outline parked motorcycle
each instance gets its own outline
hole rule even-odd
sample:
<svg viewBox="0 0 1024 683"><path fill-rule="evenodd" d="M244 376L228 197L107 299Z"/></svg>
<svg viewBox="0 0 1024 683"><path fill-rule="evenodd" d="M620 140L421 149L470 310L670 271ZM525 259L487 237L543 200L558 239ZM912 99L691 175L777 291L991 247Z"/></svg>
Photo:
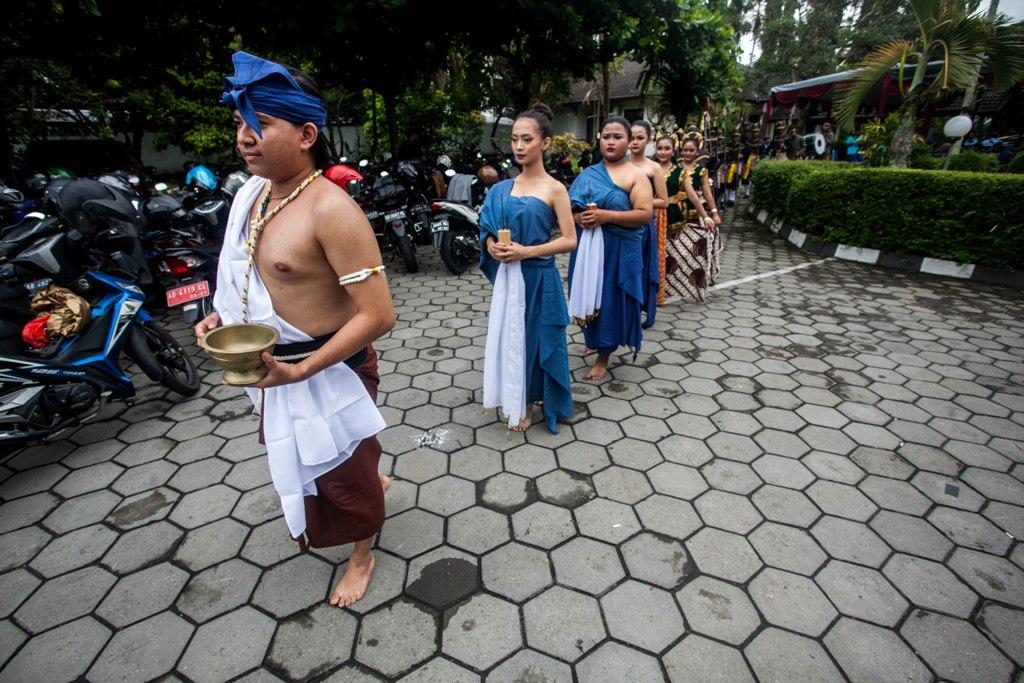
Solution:
<svg viewBox="0 0 1024 683"><path fill-rule="evenodd" d="M11 325L9 309L4 316L6 325L0 328L0 443L11 443L56 436L95 415L108 398L127 398L135 394L135 386L119 365L121 352L127 353L148 377L183 395L193 395L200 386L199 376L191 359L169 333L156 323L142 306L145 297L141 289L128 281L94 271L87 271L78 282L79 292L103 290L92 303L90 321L80 333L60 344L51 357L41 357L21 350L20 325Z"/></svg>
<svg viewBox="0 0 1024 683"><path fill-rule="evenodd" d="M406 273L415 273L418 269L414 245L409 232L412 222L407 210L408 193L404 186L386 170L381 171L373 181L372 168L366 159L359 162L360 171L367 180L350 180L347 186L349 193L364 211L373 229L382 253L391 251L392 259L396 256L401 258Z"/></svg>

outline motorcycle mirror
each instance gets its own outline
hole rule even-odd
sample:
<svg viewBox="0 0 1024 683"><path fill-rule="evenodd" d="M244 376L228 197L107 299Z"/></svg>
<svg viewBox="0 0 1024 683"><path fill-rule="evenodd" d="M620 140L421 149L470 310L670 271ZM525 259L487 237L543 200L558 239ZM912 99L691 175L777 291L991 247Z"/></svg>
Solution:
<svg viewBox="0 0 1024 683"><path fill-rule="evenodd" d="M383 178L390 176L388 175L390 174L386 171L381 171L380 173L380 177Z"/></svg>
<svg viewBox="0 0 1024 683"><path fill-rule="evenodd" d="M369 163L367 159L361 159L358 164L359 168L363 168L368 167Z"/></svg>
<svg viewBox="0 0 1024 683"><path fill-rule="evenodd" d="M163 192L167 190L169 186L163 182L159 182L154 185L154 189L158 192Z"/></svg>
<svg viewBox="0 0 1024 683"><path fill-rule="evenodd" d="M448 169L443 173L446 177L450 178L455 177L456 173L454 169Z"/></svg>
<svg viewBox="0 0 1024 683"><path fill-rule="evenodd" d="M339 164L340 163L347 163L348 159L347 160L347 156L343 156L338 159Z"/></svg>

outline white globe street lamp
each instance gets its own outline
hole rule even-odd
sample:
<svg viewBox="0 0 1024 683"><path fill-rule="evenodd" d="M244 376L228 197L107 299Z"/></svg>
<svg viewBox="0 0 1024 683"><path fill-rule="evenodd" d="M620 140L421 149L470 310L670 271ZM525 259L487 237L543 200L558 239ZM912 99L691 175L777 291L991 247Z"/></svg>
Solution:
<svg viewBox="0 0 1024 683"><path fill-rule="evenodd" d="M943 170L948 169L951 158L959 152L962 142L963 137L967 135L972 129L973 123L972 119L964 113L951 118L945 123L943 131L946 136L955 139L954 143L950 147L943 164Z"/></svg>
<svg viewBox="0 0 1024 683"><path fill-rule="evenodd" d="M969 116L961 114L951 118L945 123L943 131L946 136L952 138L962 138L968 134L972 128L973 122Z"/></svg>

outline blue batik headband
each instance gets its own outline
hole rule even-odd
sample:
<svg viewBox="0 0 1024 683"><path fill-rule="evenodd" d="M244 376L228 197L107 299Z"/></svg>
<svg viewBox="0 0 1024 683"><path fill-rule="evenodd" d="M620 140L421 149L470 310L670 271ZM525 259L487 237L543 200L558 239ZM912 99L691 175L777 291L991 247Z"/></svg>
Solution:
<svg viewBox="0 0 1024 683"><path fill-rule="evenodd" d="M239 50L233 56L235 75L225 78L224 91L220 103L238 111L244 121L262 138L261 128L256 116L257 112L283 119L297 124L312 123L322 130L326 123L326 107L321 99L303 90L293 76L281 65Z"/></svg>

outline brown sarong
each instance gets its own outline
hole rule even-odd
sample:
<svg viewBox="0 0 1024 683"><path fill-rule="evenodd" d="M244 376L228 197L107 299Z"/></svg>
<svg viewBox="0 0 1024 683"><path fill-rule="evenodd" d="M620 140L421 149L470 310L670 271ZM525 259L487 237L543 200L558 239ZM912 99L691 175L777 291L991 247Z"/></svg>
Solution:
<svg viewBox="0 0 1024 683"><path fill-rule="evenodd" d="M385 516L384 494L378 472L379 461L382 450L376 435L363 440L350 457L337 467L316 478L317 495L304 496L306 523L305 535L297 539L303 551L308 547L320 548L341 545L373 537L382 528ZM379 380L376 352L372 346L368 346L365 360L359 365L352 368L362 381L370 397L376 402ZM261 410L260 442L263 443Z"/></svg>

